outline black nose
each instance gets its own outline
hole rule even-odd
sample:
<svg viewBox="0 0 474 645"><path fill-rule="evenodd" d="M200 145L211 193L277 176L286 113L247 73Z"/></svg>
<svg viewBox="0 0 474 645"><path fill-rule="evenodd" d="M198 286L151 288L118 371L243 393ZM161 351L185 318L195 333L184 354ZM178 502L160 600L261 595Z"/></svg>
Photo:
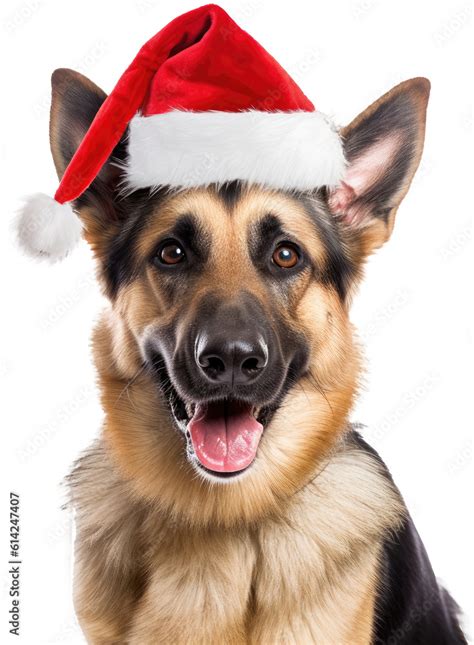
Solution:
<svg viewBox="0 0 474 645"><path fill-rule="evenodd" d="M209 336L205 334L197 336L195 356L196 363L207 379L213 382L232 384L246 384L257 380L264 371L268 363L268 348L263 338L259 334L252 338L243 334L240 338L236 337L232 338L225 334Z"/></svg>

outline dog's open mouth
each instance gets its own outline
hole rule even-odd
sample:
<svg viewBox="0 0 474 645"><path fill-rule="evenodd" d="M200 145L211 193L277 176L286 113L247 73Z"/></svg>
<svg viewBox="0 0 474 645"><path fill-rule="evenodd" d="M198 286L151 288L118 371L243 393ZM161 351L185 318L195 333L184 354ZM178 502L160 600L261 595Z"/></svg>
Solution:
<svg viewBox="0 0 474 645"><path fill-rule="evenodd" d="M229 475L238 473L249 467L255 458L263 430L263 424L255 417L256 411L250 404L235 400L223 400L196 405L192 416L187 425L187 430L194 454L200 465L212 474Z"/></svg>
<svg viewBox="0 0 474 645"><path fill-rule="evenodd" d="M216 479L231 479L246 471L254 462L263 432L278 406L257 406L252 403L230 397L199 402L184 401L179 395L170 378L162 357L154 356L150 363L158 380L161 390L169 406L170 412L176 424L186 438L188 457L195 467Z"/></svg>

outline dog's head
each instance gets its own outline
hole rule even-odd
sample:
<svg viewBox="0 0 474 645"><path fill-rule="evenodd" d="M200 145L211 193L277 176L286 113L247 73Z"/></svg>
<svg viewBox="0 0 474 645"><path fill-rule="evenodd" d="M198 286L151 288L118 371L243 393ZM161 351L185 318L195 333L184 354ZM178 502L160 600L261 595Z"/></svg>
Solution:
<svg viewBox="0 0 474 645"><path fill-rule="evenodd" d="M225 522L237 517L256 517L305 484L345 427L357 386L359 357L348 316L349 303L367 256L390 236L396 212L421 158L429 83L421 78L399 84L342 130L347 166L345 179L335 191L283 192L238 182L181 191L163 189L122 194L120 164L127 148L122 140L96 180L75 204L96 257L101 282L112 307L96 332L95 345L106 413L106 436L123 471L135 482L137 491L188 517L213 517ZM61 69L53 75L51 141L54 160L60 177L106 95L80 74Z"/></svg>

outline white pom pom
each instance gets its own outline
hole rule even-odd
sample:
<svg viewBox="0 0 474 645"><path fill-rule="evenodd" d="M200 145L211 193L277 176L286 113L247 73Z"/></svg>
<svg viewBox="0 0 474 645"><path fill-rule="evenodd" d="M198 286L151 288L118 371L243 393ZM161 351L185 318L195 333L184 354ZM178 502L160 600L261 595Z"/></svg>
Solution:
<svg viewBox="0 0 474 645"><path fill-rule="evenodd" d="M31 256L50 260L52 262L62 259L74 248L80 239L82 226L80 221L69 204L60 204L46 194L38 193L28 198L23 208L19 211L16 223L18 242L25 252Z"/></svg>

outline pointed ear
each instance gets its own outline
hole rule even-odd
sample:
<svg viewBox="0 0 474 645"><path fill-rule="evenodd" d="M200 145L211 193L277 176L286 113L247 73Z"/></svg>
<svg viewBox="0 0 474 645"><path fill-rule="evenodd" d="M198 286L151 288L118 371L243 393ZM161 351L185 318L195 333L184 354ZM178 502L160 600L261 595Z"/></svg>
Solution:
<svg viewBox="0 0 474 645"><path fill-rule="evenodd" d="M52 99L50 119L50 142L53 159L60 180L106 97L105 93L84 75L69 69L57 69L52 76ZM83 223L85 238L98 253L103 243L112 234L122 218L121 208L117 198L121 173L115 162L123 162L126 157L125 134L92 184L74 203L75 210Z"/></svg>
<svg viewBox="0 0 474 645"><path fill-rule="evenodd" d="M60 179L106 97L105 93L91 81L81 74L69 69L56 69L52 75L51 81L52 87L52 97L50 119L50 140L51 150L58 177Z"/></svg>
<svg viewBox="0 0 474 645"><path fill-rule="evenodd" d="M342 131L347 166L345 175L339 186L328 194L328 204L331 211L359 242L361 255L365 256L385 242L391 234L397 209L407 192L420 160L423 148L425 128L426 112L430 89L430 82L422 77L402 82L370 106Z"/></svg>

